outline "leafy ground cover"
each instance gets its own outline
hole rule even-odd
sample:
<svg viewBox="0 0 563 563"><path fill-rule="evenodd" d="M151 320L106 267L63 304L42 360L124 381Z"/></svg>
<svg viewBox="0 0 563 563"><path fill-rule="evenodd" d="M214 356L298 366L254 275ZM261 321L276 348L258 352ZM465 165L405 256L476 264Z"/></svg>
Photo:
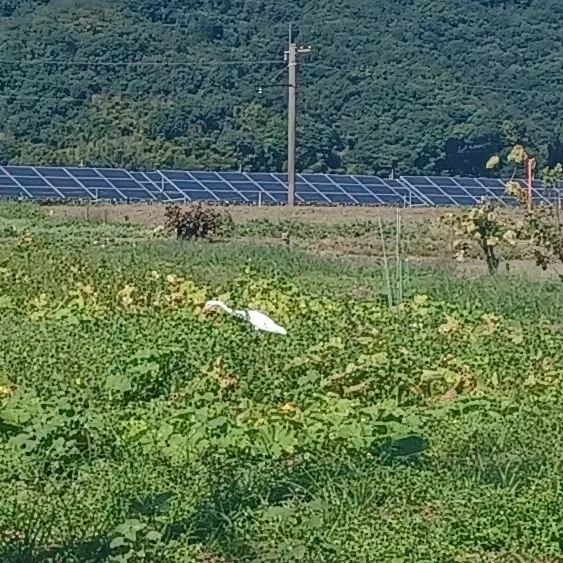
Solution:
<svg viewBox="0 0 563 563"><path fill-rule="evenodd" d="M150 239L144 227L47 219L36 208L12 207L1 210L0 229L13 229L0 248L0 473L0 560L71 562L132 561L195 562L307 561L560 562L563 549L562 451L558 446L562 436L563 350L561 282L533 281L508 273L492 278L459 279L449 271L413 268L405 279L405 302L391 309L377 297L385 284L379 265L312 256L299 250L244 242L213 244ZM231 316L203 314L203 302L217 297L235 306L264 309L290 332L287 337L258 333Z"/></svg>

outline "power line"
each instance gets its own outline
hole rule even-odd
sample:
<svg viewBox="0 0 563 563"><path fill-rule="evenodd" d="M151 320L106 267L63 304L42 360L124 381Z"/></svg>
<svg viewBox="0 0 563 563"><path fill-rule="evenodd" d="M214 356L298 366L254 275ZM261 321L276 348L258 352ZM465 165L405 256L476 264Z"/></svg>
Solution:
<svg viewBox="0 0 563 563"><path fill-rule="evenodd" d="M533 95L540 94L554 94L561 97L561 91L530 89L515 88L507 86L503 87L492 86L481 84L471 84L459 81L456 82L439 80L438 83L421 83L409 78L408 84L415 86L456 86L471 89L477 89L515 93L521 93ZM363 71L361 67L351 68L345 68L330 66L311 62L302 64L305 66L314 67L341 73L351 73L355 71L359 72ZM435 87L434 90L437 91L441 88ZM365 77L375 77L372 74ZM557 88L562 87L558 83Z"/></svg>
<svg viewBox="0 0 563 563"><path fill-rule="evenodd" d="M38 65L55 66L59 65L84 66L132 67L148 67L152 66L175 67L212 68L218 66L254 66L278 64L283 64L279 59L216 61L198 62L198 63L183 61L125 61L81 60L60 60L38 59L22 60L0 59L0 64L11 65ZM559 91L555 92L544 90L492 86L481 84L470 84L462 82L440 81L438 85L451 86L460 86L467 89L476 90L485 90L533 95L540 94L552 94L561 95ZM312 67L343 73L362 72L362 67L344 68L311 62L302 65ZM424 85L411 80L408 83L418 86ZM441 88L433 88L437 91ZM286 68L284 66L280 73Z"/></svg>
<svg viewBox="0 0 563 563"><path fill-rule="evenodd" d="M475 90L492 91L532 95L545 94L559 97L562 93L558 90L549 90L528 89L477 84L471 84L459 81L451 81L423 82L411 79L409 81L401 84L387 85L397 90L403 90L408 86L423 87L435 92L443 91L443 87L456 87L468 90ZM46 101L84 103L92 102L92 97L98 94L90 95L86 97L64 96L21 95L15 92L11 94L0 93L0 99L10 99L26 101ZM281 60L264 60L262 61L218 61L214 64L234 65L239 64L285 64L275 75L274 78L278 76L289 67ZM112 94L108 92L104 95L119 97L123 101L140 102L155 100L174 103L181 101L176 98L160 98L156 96L148 96L135 100L117 92ZM300 66L314 67L341 73L351 73L362 68L345 68L326 65L313 62L302 62ZM177 67L191 63L172 63L166 63ZM107 64L127 65L132 63L98 63ZM137 65L147 65L154 64L141 62ZM80 63L76 61L72 64L88 64L85 62ZM44 64L48 61L36 61ZM269 83L260 87L269 87ZM7 61L0 60L0 64ZM56 60L50 62L57 64ZM104 97L103 93L98 96ZM8 61L16 63L18 61Z"/></svg>
<svg viewBox="0 0 563 563"><path fill-rule="evenodd" d="M89 100L86 98L82 98L67 96L63 97L41 96L37 95L37 96L22 95L14 94L0 94L0 99L11 99L25 101L40 101L45 100L63 102L69 102L84 103Z"/></svg>
<svg viewBox="0 0 563 563"><path fill-rule="evenodd" d="M59 65L90 66L113 66L117 67L124 66L159 66L192 67L196 68L203 67L228 66L244 65L251 66L258 65L281 64L281 60L247 60L225 61L208 61L202 64L201 62L196 63L184 61L180 62L168 61L114 61L92 60L56 60L40 59L24 60L0 59L0 64L13 65L50 65L54 66Z"/></svg>
<svg viewBox="0 0 563 563"><path fill-rule="evenodd" d="M33 101L31 102L43 101L64 102L82 104L92 103L95 106L98 102L92 98L98 96L101 102L108 101L114 101L128 103L172 103L185 103L185 100L175 98L151 96L147 96L143 98L133 98L117 93L95 94L86 97L66 96L55 97L53 96L31 95L21 95L15 94L0 94L0 99L7 99L19 101ZM195 109L200 109L204 110L209 109L209 106L199 105L195 105L190 102L189 107ZM232 105L240 105L241 102L235 101Z"/></svg>

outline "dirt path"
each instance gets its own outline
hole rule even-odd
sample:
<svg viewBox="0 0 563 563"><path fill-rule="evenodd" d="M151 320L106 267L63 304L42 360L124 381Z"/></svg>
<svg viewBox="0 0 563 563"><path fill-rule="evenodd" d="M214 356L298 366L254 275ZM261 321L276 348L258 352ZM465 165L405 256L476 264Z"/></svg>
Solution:
<svg viewBox="0 0 563 563"><path fill-rule="evenodd" d="M248 206L230 206L222 208L228 210L235 222L243 222L260 218L273 220L288 219L327 224L360 221L376 220L379 216L382 220L390 221L396 218L396 209L387 207L300 207L288 208L284 206L266 206L262 207ZM51 206L48 211L53 211L53 217L98 220L105 220L118 223L129 222L152 226L163 224L165 206L160 204L102 205L92 206ZM436 219L449 210L440 208L402 208L403 222L420 222Z"/></svg>

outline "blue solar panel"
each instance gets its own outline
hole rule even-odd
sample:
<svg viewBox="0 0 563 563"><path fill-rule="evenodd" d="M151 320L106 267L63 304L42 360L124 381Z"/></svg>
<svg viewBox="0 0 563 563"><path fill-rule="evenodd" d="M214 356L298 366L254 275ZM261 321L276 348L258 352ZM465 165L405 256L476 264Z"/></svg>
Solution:
<svg viewBox="0 0 563 563"><path fill-rule="evenodd" d="M270 196L275 203L286 203L287 201L287 192L268 192L268 196Z"/></svg>
<svg viewBox="0 0 563 563"><path fill-rule="evenodd" d="M425 206L426 202L415 194L410 193L405 200L405 204L409 206Z"/></svg>
<svg viewBox="0 0 563 563"><path fill-rule="evenodd" d="M180 171L162 171L161 174L164 178L174 183L180 181L187 181L194 182L194 178L186 172Z"/></svg>
<svg viewBox="0 0 563 563"><path fill-rule="evenodd" d="M112 185L106 180L100 177L96 178L81 178L81 184L88 188L97 189L103 189L112 188Z"/></svg>
<svg viewBox="0 0 563 563"><path fill-rule="evenodd" d="M404 188L405 186L400 180L392 179L382 179L383 183L388 186L394 188Z"/></svg>
<svg viewBox="0 0 563 563"><path fill-rule="evenodd" d="M380 195L398 195L396 191L393 189L389 187L382 184L383 185L370 185L369 187L369 191L375 194Z"/></svg>
<svg viewBox="0 0 563 563"><path fill-rule="evenodd" d="M90 193L85 190L81 188L58 188L58 190L62 195L64 197L70 199L91 199L92 197Z"/></svg>
<svg viewBox="0 0 563 563"><path fill-rule="evenodd" d="M179 186L176 186L170 182L166 181L156 184L157 188L159 188L161 192L166 195L172 200L180 200L185 198L185 192L182 191ZM195 190L199 188L196 184Z"/></svg>
<svg viewBox="0 0 563 563"><path fill-rule="evenodd" d="M470 197L468 198L473 199L475 198L471 198L469 193L462 188L454 185L454 186L445 187L441 187L441 190L449 196L453 198L464 197Z"/></svg>
<svg viewBox="0 0 563 563"><path fill-rule="evenodd" d="M274 200L267 194L261 191L256 191L252 193L246 192L244 194L247 199L249 203L258 204L258 203L271 204Z"/></svg>
<svg viewBox="0 0 563 563"><path fill-rule="evenodd" d="M112 179L126 179L130 178L129 173L124 170L118 169L113 169L100 168L96 169L99 174L105 178Z"/></svg>
<svg viewBox="0 0 563 563"><path fill-rule="evenodd" d="M455 181L460 185L464 187L479 187L479 182L473 178L454 178Z"/></svg>
<svg viewBox="0 0 563 563"><path fill-rule="evenodd" d="M194 178L201 181L205 180L212 181L220 181L220 179L217 173L211 172L190 172L189 174Z"/></svg>
<svg viewBox="0 0 563 563"><path fill-rule="evenodd" d="M67 168L67 171L73 176L77 178L96 178L100 176L95 169L89 168Z"/></svg>
<svg viewBox="0 0 563 563"><path fill-rule="evenodd" d="M41 175L47 178L70 178L69 173L65 169L61 168L39 167L34 168L40 176Z"/></svg>
<svg viewBox="0 0 563 563"><path fill-rule="evenodd" d="M23 186L28 187L46 187L50 184L43 178L39 176L30 176L28 177L19 177L19 181Z"/></svg>
<svg viewBox="0 0 563 563"><path fill-rule="evenodd" d="M212 181L201 181L201 184L207 189L212 192L218 191L222 191L233 192L234 188L230 184L226 182Z"/></svg>
<svg viewBox="0 0 563 563"><path fill-rule="evenodd" d="M445 193L441 188L437 186L427 177L415 176L405 177L404 179L413 190L423 199L427 201L432 205L441 206L447 206L456 205L454 200Z"/></svg>
<svg viewBox="0 0 563 563"><path fill-rule="evenodd" d="M552 203L558 200L558 190L546 190L541 182L535 181L532 184L532 199L544 203ZM523 191L527 193L528 187L527 183L523 180L517 180Z"/></svg>
<svg viewBox="0 0 563 563"><path fill-rule="evenodd" d="M360 176L359 176L355 179L360 183L366 185L379 185L384 184L384 180L378 177Z"/></svg>
<svg viewBox="0 0 563 563"><path fill-rule="evenodd" d="M375 196L382 204L387 205L393 205L402 204L402 200L398 200L396 195L389 195L381 194Z"/></svg>
<svg viewBox="0 0 563 563"><path fill-rule="evenodd" d="M319 184L315 183L313 185L315 189L322 193L329 194L341 194L344 192L337 185L333 184Z"/></svg>
<svg viewBox="0 0 563 563"><path fill-rule="evenodd" d="M261 181L256 183L265 191L269 193L272 192L281 192L285 193L287 199L287 193L286 186L277 182L272 182L268 181L264 182Z"/></svg>
<svg viewBox="0 0 563 563"><path fill-rule="evenodd" d="M217 176L224 180L232 183L233 182L244 182L248 181L248 178L244 175L246 174L235 172L224 172L220 173L217 173Z"/></svg>
<svg viewBox="0 0 563 563"><path fill-rule="evenodd" d="M142 172L130 172L130 176L135 180L139 182L145 182L149 179L148 175Z"/></svg>
<svg viewBox="0 0 563 563"><path fill-rule="evenodd" d="M0 193L3 198L9 198L30 197L30 195L17 186L8 186L0 185Z"/></svg>
<svg viewBox="0 0 563 563"><path fill-rule="evenodd" d="M353 186L349 185L346 185L340 186L344 189L349 193L352 194L369 194L375 190L369 190L367 187L360 184L357 184ZM369 186L372 188L376 188L376 189L380 186Z"/></svg>
<svg viewBox="0 0 563 563"><path fill-rule="evenodd" d="M125 201L214 201L240 203L287 203L287 174L167 170L147 172L105 168L63 167L0 166L0 197L8 198L55 199L107 199ZM483 198L493 198L507 205L514 205L518 200L506 194L505 181L495 178L456 178L437 176L409 176L390 179L371 176L333 175L304 173L296 176L296 202L325 204L398 205L416 206L423 205L471 206ZM559 183L556 190L546 191L541 181L534 180L532 193L535 200L541 202L557 202L563 197L563 183ZM520 180L523 189L527 189L526 181Z"/></svg>
<svg viewBox="0 0 563 563"><path fill-rule="evenodd" d="M382 200L373 195L369 194L358 194L354 196L358 203L365 205L372 205L383 204Z"/></svg>
<svg viewBox="0 0 563 563"><path fill-rule="evenodd" d="M467 187L466 186L465 191L476 199L479 198L484 197L488 197L491 195L489 191L485 188L481 186L477 186L479 187Z"/></svg>
<svg viewBox="0 0 563 563"><path fill-rule="evenodd" d="M29 167L23 167L5 166L4 168L5 172L9 175L16 176L37 176L38 174L33 168Z"/></svg>
<svg viewBox="0 0 563 563"><path fill-rule="evenodd" d="M319 195L319 194L323 192L322 187L324 185L313 185L305 183L297 183L296 186L296 191L299 192L315 194ZM339 188L335 188L336 191Z"/></svg>
<svg viewBox="0 0 563 563"><path fill-rule="evenodd" d="M262 191L259 186L253 183L248 181L242 182L232 182L232 186L237 190L242 193L249 194L257 193Z"/></svg>
<svg viewBox="0 0 563 563"><path fill-rule="evenodd" d="M329 184L334 185L333 181L329 177L325 175L317 174L299 174L298 178L307 182L321 184Z"/></svg>
<svg viewBox="0 0 563 563"><path fill-rule="evenodd" d="M165 201L170 199L166 192L162 191L162 187L149 182L144 183L139 184L144 187L146 191L150 193L152 198L157 201ZM177 189L174 194L178 195Z"/></svg>
<svg viewBox="0 0 563 563"><path fill-rule="evenodd" d="M333 182L339 185L353 185L358 184L357 180L351 176L347 175L335 175L330 177L333 181Z"/></svg>
<svg viewBox="0 0 563 563"><path fill-rule="evenodd" d="M110 188L104 188L102 189L97 189L95 192L95 197L98 199L123 200L127 200L121 193L114 189Z"/></svg>
<svg viewBox="0 0 563 563"><path fill-rule="evenodd" d="M356 203L352 197L354 196L347 196L349 195L343 193L339 194L334 193L329 195L331 202L343 204L351 204Z"/></svg>
<svg viewBox="0 0 563 563"><path fill-rule="evenodd" d="M143 173L142 173L147 179L153 182L161 182L164 178L163 174L162 174L158 172L145 172Z"/></svg>
<svg viewBox="0 0 563 563"><path fill-rule="evenodd" d="M280 184L274 175L269 173L249 173L247 176L254 181L259 182L270 182Z"/></svg>
<svg viewBox="0 0 563 563"><path fill-rule="evenodd" d="M446 177L431 177L431 181L438 186L445 188L448 188L457 186L457 185L454 179Z"/></svg>
<svg viewBox="0 0 563 563"><path fill-rule="evenodd" d="M409 183L418 187L421 186L431 186L433 185L432 181L428 178L423 176L411 176L405 178Z"/></svg>
<svg viewBox="0 0 563 563"><path fill-rule="evenodd" d="M491 178L478 178L477 181L482 185L489 188L500 188L505 189L505 182L499 179Z"/></svg>
<svg viewBox="0 0 563 563"><path fill-rule="evenodd" d="M124 191L127 190L139 190L139 183L130 178L126 179L112 179L111 184L117 188Z"/></svg>
<svg viewBox="0 0 563 563"><path fill-rule="evenodd" d="M76 188L81 187L78 181L68 176L66 177L50 177L49 180L50 184L58 189L65 188Z"/></svg>

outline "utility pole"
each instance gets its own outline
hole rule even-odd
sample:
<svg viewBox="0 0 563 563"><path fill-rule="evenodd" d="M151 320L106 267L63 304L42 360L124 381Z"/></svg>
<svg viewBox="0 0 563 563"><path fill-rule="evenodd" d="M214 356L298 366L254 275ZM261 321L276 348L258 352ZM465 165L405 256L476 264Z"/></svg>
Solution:
<svg viewBox="0 0 563 563"><path fill-rule="evenodd" d="M292 41L291 32L290 27L289 48L285 55L285 59L288 64L288 72L289 76L288 85L288 162L287 166L288 180L288 206L293 206L295 202L295 190L296 186L295 179L295 162L296 140L296 104L297 82L297 67L299 55L306 54L311 52L311 48L300 47Z"/></svg>

